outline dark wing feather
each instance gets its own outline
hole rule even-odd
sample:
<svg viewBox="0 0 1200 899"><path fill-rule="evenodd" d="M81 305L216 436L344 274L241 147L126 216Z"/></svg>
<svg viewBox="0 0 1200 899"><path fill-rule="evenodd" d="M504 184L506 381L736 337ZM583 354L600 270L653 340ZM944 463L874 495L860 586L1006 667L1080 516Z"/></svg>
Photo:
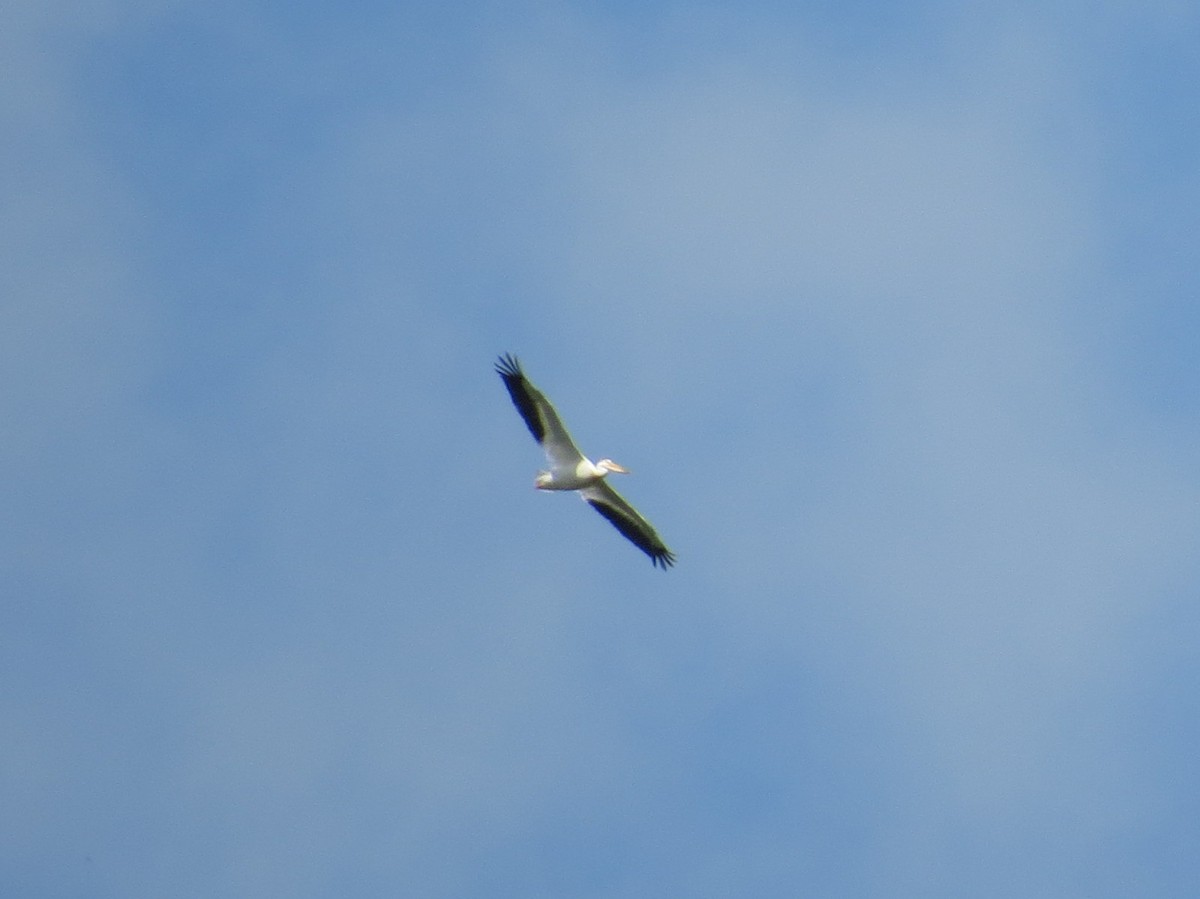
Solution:
<svg viewBox="0 0 1200 899"><path fill-rule="evenodd" d="M584 458L575 444L552 405L526 378L516 357L506 354L498 359L495 368L502 378L515 406L525 421L531 433L542 447L554 468L573 468Z"/></svg>
<svg viewBox="0 0 1200 899"><path fill-rule="evenodd" d="M674 564L675 556L666 546L650 524L643 518L606 483L601 483L582 492L586 501L628 539L649 556L654 566L661 566L664 570Z"/></svg>
<svg viewBox="0 0 1200 899"><path fill-rule="evenodd" d="M495 369L502 378L514 405L524 420L531 433L540 445L545 440L546 429L538 410L538 399L540 395L526 378L516 357L506 353L498 359Z"/></svg>

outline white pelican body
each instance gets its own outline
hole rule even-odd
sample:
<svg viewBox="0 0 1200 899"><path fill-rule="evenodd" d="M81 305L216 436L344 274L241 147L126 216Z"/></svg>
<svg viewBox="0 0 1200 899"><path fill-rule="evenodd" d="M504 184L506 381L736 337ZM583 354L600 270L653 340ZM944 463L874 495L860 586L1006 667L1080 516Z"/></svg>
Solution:
<svg viewBox="0 0 1200 899"><path fill-rule="evenodd" d="M667 548L651 525L631 506L606 483L605 478L610 472L629 473L627 469L606 458L594 463L578 450L552 405L526 378L516 358L507 354L499 358L496 367L515 405L534 437L543 448L550 463L550 470L537 473L534 486L542 490L575 491L624 535L650 557L653 565L667 568L674 564L674 554Z"/></svg>
<svg viewBox="0 0 1200 899"><path fill-rule="evenodd" d="M594 485L610 472L629 473L627 469L608 459L602 459L596 464L582 455L574 465L568 464L554 467L549 471L539 472L534 484L538 489L549 490L580 490Z"/></svg>

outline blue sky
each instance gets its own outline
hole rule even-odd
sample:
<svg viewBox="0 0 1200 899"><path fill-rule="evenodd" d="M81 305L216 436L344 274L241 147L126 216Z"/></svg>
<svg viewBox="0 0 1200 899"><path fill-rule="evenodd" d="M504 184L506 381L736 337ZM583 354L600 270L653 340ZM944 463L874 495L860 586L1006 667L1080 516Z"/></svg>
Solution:
<svg viewBox="0 0 1200 899"><path fill-rule="evenodd" d="M665 4L200 4L116 0L83 4L17 2L1 38L2 188L0 588L0 892L25 896L1042 896L1185 896L1200 890L1199 560L1200 268L1199 14L1189 3ZM635 470L618 486L656 525L680 561L664 574L579 501L531 489L541 459L490 366L502 351L516 352L587 451Z"/></svg>

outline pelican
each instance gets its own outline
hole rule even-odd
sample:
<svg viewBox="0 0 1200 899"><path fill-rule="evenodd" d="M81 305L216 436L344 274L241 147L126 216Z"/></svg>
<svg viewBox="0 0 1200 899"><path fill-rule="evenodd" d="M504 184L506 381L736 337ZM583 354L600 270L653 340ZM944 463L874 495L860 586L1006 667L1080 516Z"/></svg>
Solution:
<svg viewBox="0 0 1200 899"><path fill-rule="evenodd" d="M629 474L629 470L605 457L594 463L579 451L552 405L527 379L516 357L506 354L498 358L495 369L502 378L514 404L535 439L542 447L550 463L550 470L538 472L534 486L541 490L575 491L628 539L649 556L653 565L666 569L674 564L675 558L650 524L604 480L610 472Z"/></svg>

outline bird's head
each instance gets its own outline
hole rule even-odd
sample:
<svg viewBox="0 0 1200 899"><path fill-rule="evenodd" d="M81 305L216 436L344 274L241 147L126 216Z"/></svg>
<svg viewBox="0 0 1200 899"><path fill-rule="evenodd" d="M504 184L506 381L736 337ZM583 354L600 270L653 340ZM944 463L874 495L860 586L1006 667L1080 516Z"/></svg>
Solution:
<svg viewBox="0 0 1200 899"><path fill-rule="evenodd" d="M552 474L547 471L539 471L535 478L535 487L538 489L545 489L552 483Z"/></svg>
<svg viewBox="0 0 1200 899"><path fill-rule="evenodd" d="M626 474L631 473L628 469L614 462L613 460L605 458L600 460L596 463L596 467L601 470L607 472L612 472Z"/></svg>

